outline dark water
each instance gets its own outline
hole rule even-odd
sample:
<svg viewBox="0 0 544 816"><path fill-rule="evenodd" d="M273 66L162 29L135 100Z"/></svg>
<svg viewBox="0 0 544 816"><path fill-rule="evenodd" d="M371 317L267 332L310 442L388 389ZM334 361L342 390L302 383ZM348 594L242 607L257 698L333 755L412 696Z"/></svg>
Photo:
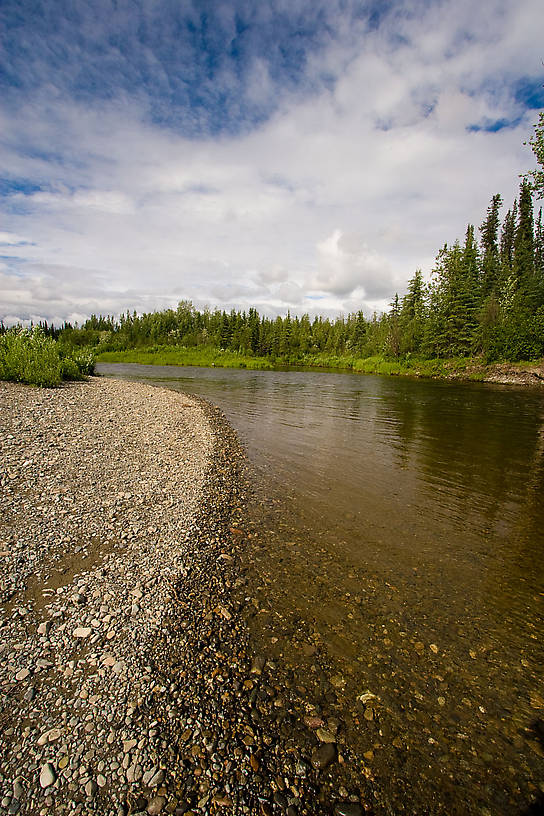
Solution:
<svg viewBox="0 0 544 816"><path fill-rule="evenodd" d="M544 579L544 391L508 387L419 381L335 373L250 371L100 364L100 374L148 380L201 396L219 405L238 432L262 485L260 527L254 542L264 597L272 600L256 623L255 636L298 670L298 684L310 694L314 679L327 692L322 712L341 716L347 740L361 752L364 776L383 791L374 804L378 812L520 814L544 792L544 691L542 687ZM365 705L356 698L370 690L378 699Z"/></svg>

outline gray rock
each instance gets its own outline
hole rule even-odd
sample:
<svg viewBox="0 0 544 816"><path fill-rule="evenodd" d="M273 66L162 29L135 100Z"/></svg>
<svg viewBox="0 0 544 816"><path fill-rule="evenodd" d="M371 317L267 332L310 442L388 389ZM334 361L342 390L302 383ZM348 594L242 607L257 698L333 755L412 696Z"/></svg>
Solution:
<svg viewBox="0 0 544 816"><path fill-rule="evenodd" d="M89 780L85 786L85 792L89 798L94 798L98 790L98 786L95 780Z"/></svg>
<svg viewBox="0 0 544 816"><path fill-rule="evenodd" d="M54 784L57 778L56 770L52 763L48 762L43 765L41 770L39 779L41 787L45 789L49 787Z"/></svg>
<svg viewBox="0 0 544 816"><path fill-rule="evenodd" d="M153 788L161 785L164 780L164 770L158 770L149 781L149 787Z"/></svg>
<svg viewBox="0 0 544 816"><path fill-rule="evenodd" d="M13 783L13 795L15 799L20 800L24 795L24 790L19 779L15 779Z"/></svg>

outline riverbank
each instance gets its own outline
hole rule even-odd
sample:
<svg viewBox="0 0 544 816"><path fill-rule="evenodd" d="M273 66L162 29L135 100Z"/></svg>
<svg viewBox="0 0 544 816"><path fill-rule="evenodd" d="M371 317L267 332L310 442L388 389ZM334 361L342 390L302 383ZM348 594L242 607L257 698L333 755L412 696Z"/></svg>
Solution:
<svg viewBox="0 0 544 816"><path fill-rule="evenodd" d="M2 561L0 683L2 687L0 805L2 812L17 814L141 814L286 813L290 816L332 812L345 816L362 814L361 791L342 789L331 798L331 777L342 758L332 722L317 733L305 726L292 708L277 662L252 653L246 621L251 605L240 560L244 495L243 458L235 436L220 411L186 396L134 383L95 379L51 391L0 382L2 467L1 557Z"/></svg>
<svg viewBox="0 0 544 816"><path fill-rule="evenodd" d="M301 358L278 358L254 357L213 349L197 349L166 347L156 347L152 349L129 350L112 352L103 352L97 356L97 362L116 363L132 363L148 365L160 365L191 366L263 370L287 367L351 371L355 373L466 381L487 382L525 386L544 386L544 360L515 363L484 363L481 358L419 359L391 360L378 356L363 359L352 356L318 355L306 355Z"/></svg>

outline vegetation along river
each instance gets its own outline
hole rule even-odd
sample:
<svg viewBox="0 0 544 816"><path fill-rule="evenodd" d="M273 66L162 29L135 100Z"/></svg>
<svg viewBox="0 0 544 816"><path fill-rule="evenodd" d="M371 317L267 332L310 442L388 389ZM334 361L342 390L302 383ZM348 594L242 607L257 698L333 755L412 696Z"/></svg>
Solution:
<svg viewBox="0 0 544 816"><path fill-rule="evenodd" d="M544 692L542 688L544 577L544 390L303 371L255 371L100 364L99 374L147 381L202 396L221 407L246 448L257 487L247 523L248 571L255 596L252 633L258 648L284 666L295 691L318 704L310 709L357 758L351 773L371 790L375 813L521 814L542 812L544 796Z"/></svg>

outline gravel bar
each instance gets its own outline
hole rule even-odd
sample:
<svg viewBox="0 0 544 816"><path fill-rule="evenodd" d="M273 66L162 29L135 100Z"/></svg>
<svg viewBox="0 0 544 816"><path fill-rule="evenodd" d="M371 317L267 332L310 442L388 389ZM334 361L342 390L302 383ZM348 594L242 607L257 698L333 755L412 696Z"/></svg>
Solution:
<svg viewBox="0 0 544 816"><path fill-rule="evenodd" d="M239 556L243 548L244 458L235 436L219 409L185 395L137 383L94 378L51 391L0 382L0 565L1 642L0 647L1 723L0 813L17 814L203 814L311 814L331 812L320 796L320 780L328 767L343 760L330 733L302 754L274 661L252 653L247 624L246 575ZM358 816L367 810L354 794L333 808L337 816Z"/></svg>

